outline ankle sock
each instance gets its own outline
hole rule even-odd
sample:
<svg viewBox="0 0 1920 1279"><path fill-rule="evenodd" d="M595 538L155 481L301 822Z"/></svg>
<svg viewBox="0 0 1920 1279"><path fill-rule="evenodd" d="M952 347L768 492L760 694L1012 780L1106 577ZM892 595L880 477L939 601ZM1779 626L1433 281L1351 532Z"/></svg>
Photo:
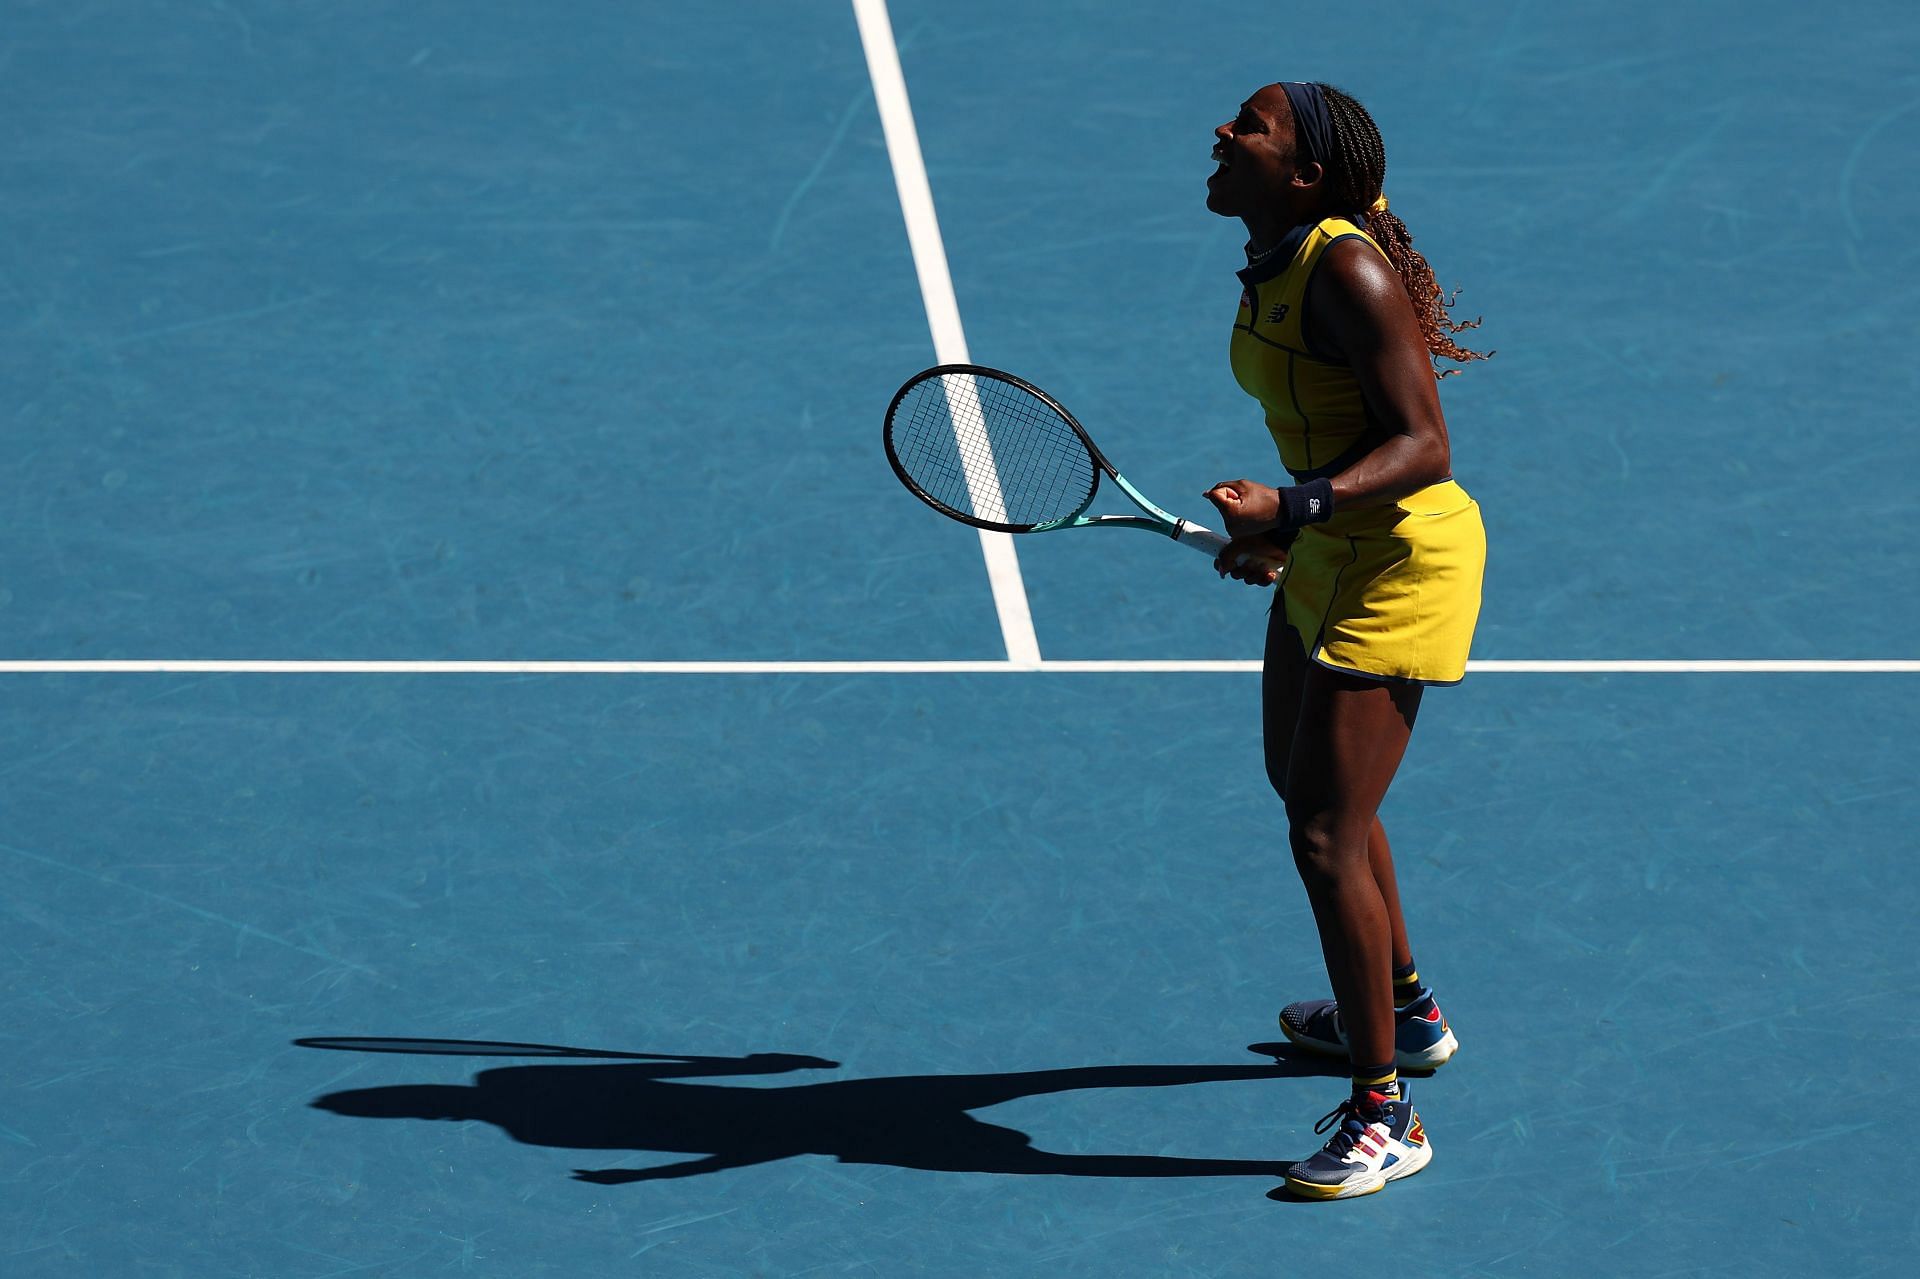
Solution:
<svg viewBox="0 0 1920 1279"><path fill-rule="evenodd" d="M1352 1075L1352 1093L1356 1101L1364 1100L1369 1093L1378 1093L1390 1099L1398 1100L1400 1093L1397 1072L1394 1062L1390 1061L1379 1067L1354 1067Z"/></svg>
<svg viewBox="0 0 1920 1279"><path fill-rule="evenodd" d="M1393 968L1393 996L1396 1009L1402 1009L1417 1001L1425 991L1420 982L1416 968L1411 959L1405 966Z"/></svg>

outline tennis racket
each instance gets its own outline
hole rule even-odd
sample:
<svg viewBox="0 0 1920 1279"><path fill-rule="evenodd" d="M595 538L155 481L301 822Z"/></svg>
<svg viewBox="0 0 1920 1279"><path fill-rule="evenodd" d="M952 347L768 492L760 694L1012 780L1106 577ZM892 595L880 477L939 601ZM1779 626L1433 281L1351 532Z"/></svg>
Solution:
<svg viewBox="0 0 1920 1279"><path fill-rule="evenodd" d="M1149 500L1107 460L1077 420L1052 397L1022 379L1002 371L971 364L947 364L928 369L908 380L894 396L885 416L884 441L889 463L907 489L943 515L976 527L1013 533L1043 532L1076 527L1125 527L1160 533L1215 558L1228 543L1221 535L1167 512ZM1143 514L1088 514L1104 473Z"/></svg>

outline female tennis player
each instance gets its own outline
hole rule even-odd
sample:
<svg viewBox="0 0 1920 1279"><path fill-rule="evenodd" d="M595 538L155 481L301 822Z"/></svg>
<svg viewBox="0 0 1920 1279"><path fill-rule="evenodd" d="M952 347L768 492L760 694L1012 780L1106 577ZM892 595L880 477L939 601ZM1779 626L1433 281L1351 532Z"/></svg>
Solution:
<svg viewBox="0 0 1920 1279"><path fill-rule="evenodd" d="M1427 1165L1432 1151L1397 1070L1437 1068L1458 1046L1410 952L1389 845L1376 814L1408 743L1425 685L1460 681L1479 609L1485 545L1478 507L1452 476L1433 360L1482 359L1451 336L1473 325L1453 322L1432 272L1382 194L1385 152L1373 119L1355 99L1323 83L1283 83L1262 88L1216 134L1206 207L1244 223L1250 236L1230 359L1238 385L1258 401L1292 483L1278 488L1241 478L1208 491L1234 540L1215 564L1222 573L1253 585L1280 584L1264 646L1263 725L1267 773L1286 805L1292 853L1312 905L1335 999L1291 1003L1280 1016L1292 1042L1352 1062L1352 1093L1315 1131L1334 1130L1324 1148L1288 1171L1288 1189L1316 1199L1368 1194Z"/></svg>

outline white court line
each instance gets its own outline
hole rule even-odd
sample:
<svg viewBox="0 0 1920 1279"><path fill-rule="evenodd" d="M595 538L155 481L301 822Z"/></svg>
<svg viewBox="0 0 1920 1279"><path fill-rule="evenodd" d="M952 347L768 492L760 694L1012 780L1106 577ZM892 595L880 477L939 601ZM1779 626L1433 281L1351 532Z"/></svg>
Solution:
<svg viewBox="0 0 1920 1279"><path fill-rule="evenodd" d="M211 674L696 675L871 674L1212 673L1253 674L1261 669L1258 660L1228 659L1058 660L1027 664L1003 660L677 661L427 660L33 659L0 661L0 674L121 674L176 673ZM1920 660L1889 659L1515 660L1487 659L1468 662L1470 674L1810 674L1920 673Z"/></svg>
<svg viewBox="0 0 1920 1279"><path fill-rule="evenodd" d="M852 0L878 107L938 364L971 363L903 74L885 0ZM1009 662L1023 667L1040 663L1041 656L1014 544L1009 534L978 529L982 551ZM969 466L967 476L970 490L999 492L997 475L976 477Z"/></svg>
<svg viewBox="0 0 1920 1279"><path fill-rule="evenodd" d="M976 379L972 375L948 374L938 379L948 407L948 416L973 511L986 522L1004 524L1009 523L998 471L998 462L986 429L987 415L981 402ZM1036 644L1034 659L1039 658ZM1026 600L1022 591L1022 608Z"/></svg>

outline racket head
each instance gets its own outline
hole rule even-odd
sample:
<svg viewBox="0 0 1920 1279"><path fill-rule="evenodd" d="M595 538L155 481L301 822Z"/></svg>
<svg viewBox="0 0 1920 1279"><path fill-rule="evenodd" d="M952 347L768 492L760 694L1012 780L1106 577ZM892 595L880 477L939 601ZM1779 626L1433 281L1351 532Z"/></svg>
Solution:
<svg viewBox="0 0 1920 1279"><path fill-rule="evenodd" d="M887 409L883 438L889 463L902 483L923 501L949 517L977 527L1014 533L1057 527L1081 515L1093 501L1102 470L1112 471L1079 423L1056 400L1028 382L1004 371L971 364L945 364L922 371L902 385Z"/></svg>

